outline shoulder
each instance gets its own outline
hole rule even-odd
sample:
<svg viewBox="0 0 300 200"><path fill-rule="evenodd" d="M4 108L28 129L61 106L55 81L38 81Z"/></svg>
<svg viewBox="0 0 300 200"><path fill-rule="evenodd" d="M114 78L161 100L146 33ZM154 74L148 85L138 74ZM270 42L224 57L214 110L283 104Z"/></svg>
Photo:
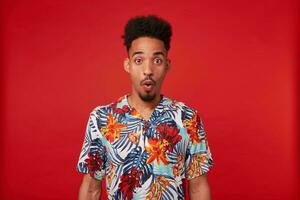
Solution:
<svg viewBox="0 0 300 200"><path fill-rule="evenodd" d="M90 117L93 118L99 119L102 118L106 117L109 112L111 112L114 107L117 103L119 101L115 101L107 104L99 105L98 105L93 108L90 112Z"/></svg>
<svg viewBox="0 0 300 200"><path fill-rule="evenodd" d="M112 106L109 104L107 105L99 105L93 108L90 112L90 116L93 117L99 118L101 115L102 114L107 112L107 110Z"/></svg>
<svg viewBox="0 0 300 200"><path fill-rule="evenodd" d="M180 111L182 113L182 117L183 119L187 118L189 119L196 115L196 116L200 114L199 113L197 109L195 107L185 103L184 102L173 99L166 97L166 104L170 107L171 107L177 111Z"/></svg>
<svg viewBox="0 0 300 200"><path fill-rule="evenodd" d="M88 123L90 127L97 127L99 130L102 126L103 128L106 124L108 116L108 113L111 112L113 103L108 103L110 104L98 105L96 106L89 112Z"/></svg>

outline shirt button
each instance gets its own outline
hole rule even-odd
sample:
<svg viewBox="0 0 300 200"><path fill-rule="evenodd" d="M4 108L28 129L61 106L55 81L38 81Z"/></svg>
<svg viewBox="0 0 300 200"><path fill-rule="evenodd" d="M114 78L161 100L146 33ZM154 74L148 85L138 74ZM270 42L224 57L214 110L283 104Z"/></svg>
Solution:
<svg viewBox="0 0 300 200"><path fill-rule="evenodd" d="M143 130L145 131L149 128L150 124L149 121L144 121L144 125Z"/></svg>

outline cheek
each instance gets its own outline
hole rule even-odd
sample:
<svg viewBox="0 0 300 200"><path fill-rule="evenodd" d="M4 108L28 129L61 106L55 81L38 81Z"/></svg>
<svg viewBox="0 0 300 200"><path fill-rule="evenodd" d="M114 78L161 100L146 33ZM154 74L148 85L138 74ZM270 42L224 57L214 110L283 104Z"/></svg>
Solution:
<svg viewBox="0 0 300 200"><path fill-rule="evenodd" d="M129 69L129 73L133 76L138 76L142 71L142 67L140 66L136 66L135 64L131 64Z"/></svg>
<svg viewBox="0 0 300 200"><path fill-rule="evenodd" d="M168 72L164 69L162 70L161 70L158 77L157 77L160 82L162 82L164 79L167 73Z"/></svg>
<svg viewBox="0 0 300 200"><path fill-rule="evenodd" d="M137 74L135 70L134 73L132 70L130 73L130 77L133 84L138 84L140 82L138 72Z"/></svg>

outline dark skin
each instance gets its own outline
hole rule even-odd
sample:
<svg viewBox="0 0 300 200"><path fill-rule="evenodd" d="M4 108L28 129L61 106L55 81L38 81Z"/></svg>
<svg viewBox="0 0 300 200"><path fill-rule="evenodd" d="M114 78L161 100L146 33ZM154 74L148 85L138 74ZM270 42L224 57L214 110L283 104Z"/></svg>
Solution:
<svg viewBox="0 0 300 200"><path fill-rule="evenodd" d="M129 73L131 80L132 89L129 97L128 98L129 104L132 106L147 120L149 119L151 114L161 99L160 94L161 87L163 83L165 77L170 68L170 61L167 57L167 52L165 48L163 42L157 39L146 37L141 37L133 41L128 53L129 57L125 59L124 63L124 67L125 71ZM152 81L148 81L149 87L144 84L147 79ZM142 99L147 99L146 101Z"/></svg>
<svg viewBox="0 0 300 200"><path fill-rule="evenodd" d="M128 103L137 110L144 119L149 120L150 117L155 108L159 103L161 99L160 95L161 93L161 87L165 77L170 69L171 63L168 57L167 51L162 41L154 38L144 37L140 37L133 41L128 53L128 58L125 58L124 63L124 70L130 74L132 88L131 93L128 97ZM211 198L210 188L208 182L206 174L197 177L188 181L188 186L189 196L191 200L210 200ZM88 174L85 174L79 192L79 200L99 200L101 192L101 182L93 178Z"/></svg>

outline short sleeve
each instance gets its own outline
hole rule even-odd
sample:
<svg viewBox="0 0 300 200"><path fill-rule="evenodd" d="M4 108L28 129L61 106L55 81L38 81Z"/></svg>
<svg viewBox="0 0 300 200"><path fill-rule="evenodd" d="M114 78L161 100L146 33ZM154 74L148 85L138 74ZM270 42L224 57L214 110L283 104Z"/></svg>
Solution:
<svg viewBox="0 0 300 200"><path fill-rule="evenodd" d="M102 138L99 127L100 125L99 121L99 117L97 117L97 109L94 109L90 114L86 127L85 135L81 151L77 165L77 171L83 173L88 173L94 178L98 180L102 180L105 175L106 152L105 146L103 145Z"/></svg>
<svg viewBox="0 0 300 200"><path fill-rule="evenodd" d="M198 114L196 110L193 114L192 118L188 119L186 119L184 123L187 129L187 130L189 137L189 142L186 154L185 162L186 172L186 178L189 180L195 178L208 172L210 168L214 165L212 156L203 125L202 120Z"/></svg>

